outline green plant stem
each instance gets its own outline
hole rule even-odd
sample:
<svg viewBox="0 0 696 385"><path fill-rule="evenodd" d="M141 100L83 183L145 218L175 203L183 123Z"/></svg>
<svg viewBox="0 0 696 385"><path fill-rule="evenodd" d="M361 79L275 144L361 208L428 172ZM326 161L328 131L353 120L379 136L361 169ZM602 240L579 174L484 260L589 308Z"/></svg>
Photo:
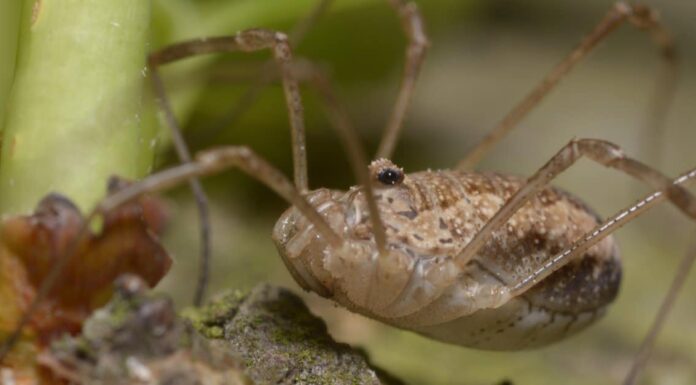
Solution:
<svg viewBox="0 0 696 385"><path fill-rule="evenodd" d="M17 1L8 0L4 1L0 1L0 133L4 125L5 107L14 76L15 63L18 37L19 33L19 23L21 11L21 2Z"/></svg>
<svg viewBox="0 0 696 385"><path fill-rule="evenodd" d="M63 0L58 2L43 0L24 0L22 12L17 62L14 82L7 106L0 167L0 210L4 213L27 212L48 192L59 192L69 197L84 210L90 207L104 195L106 180L112 173L131 178L140 176L151 166L153 130L142 125L144 110L145 63L150 17L150 3L144 0Z"/></svg>

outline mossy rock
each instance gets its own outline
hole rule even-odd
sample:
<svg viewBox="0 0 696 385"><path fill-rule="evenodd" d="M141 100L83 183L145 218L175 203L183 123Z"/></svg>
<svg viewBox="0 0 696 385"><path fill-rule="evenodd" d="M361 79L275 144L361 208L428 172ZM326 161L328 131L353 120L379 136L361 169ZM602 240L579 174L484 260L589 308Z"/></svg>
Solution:
<svg viewBox="0 0 696 385"><path fill-rule="evenodd" d="M54 342L49 350L41 356L41 362L47 369L48 376L58 381L48 383L67 383L113 385L139 384L144 383L155 385L193 385L197 384L216 385L250 385L255 384L245 376L242 362L226 350L216 347L192 328L190 324L177 315L172 302L166 295L149 293L144 282L135 276L123 276L116 283L116 293L107 305L93 313L84 325L82 335L75 337L66 337Z"/></svg>
<svg viewBox="0 0 696 385"><path fill-rule="evenodd" d="M370 364L364 352L333 340L328 333L324 322L310 313L301 299L286 289L261 284L248 293L233 292L220 296L204 308L184 310L181 316L176 313L171 300L166 295L149 293L144 282L135 276L124 276L116 282L116 295L106 306L96 311L84 325L82 335L63 339L54 343L45 357L50 371L63 380L87 384L129 384L133 383L239 385L262 384L359 385L403 384Z"/></svg>
<svg viewBox="0 0 696 385"><path fill-rule="evenodd" d="M259 285L246 295L235 293L223 296L198 312L194 323L204 335L215 335L220 338L218 343L228 347L232 353L244 362L246 375L256 383L338 385L373 384L402 384L371 365L364 352L333 340L329 335L324 322L310 313L301 299L286 289L264 285Z"/></svg>

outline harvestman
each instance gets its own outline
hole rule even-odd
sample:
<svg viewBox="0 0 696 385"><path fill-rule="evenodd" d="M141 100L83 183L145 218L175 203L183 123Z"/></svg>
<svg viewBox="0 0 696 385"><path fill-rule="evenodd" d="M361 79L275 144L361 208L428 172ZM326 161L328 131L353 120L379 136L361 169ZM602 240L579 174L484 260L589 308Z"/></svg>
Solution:
<svg viewBox="0 0 696 385"><path fill-rule="evenodd" d="M195 179L235 166L263 183L292 204L275 225L273 237L288 269L302 287L330 298L352 310L393 325L451 343L487 349L510 350L547 344L577 331L594 321L615 297L620 279L620 263L612 232L666 198L687 215L696 219L696 199L680 185L696 176L696 168L673 180L623 153L617 145L598 139L573 139L527 180L500 174L469 172L479 159L509 132L595 45L625 21L651 33L668 61L674 62L672 40L651 9L617 2L593 31L454 169L406 174L390 160L428 44L423 23L414 3L403 0L388 0L400 16L409 41L404 74L399 94L375 161L366 167L366 156L345 113L336 100L325 76L313 66L301 66L292 59L290 41L283 33L260 29L243 31L233 36L201 39L173 45L151 55L150 65L168 125L178 134L178 126L166 98L156 67L191 56L219 52L271 50L280 72L289 113L293 143L294 183L246 146L231 146L205 151L191 159L182 140L175 138L178 151L185 163L153 175L103 200L90 214L86 222L142 194L166 189L190 180L204 208L203 193ZM321 94L330 120L340 135L360 185L346 191L308 188L303 113L297 80L305 80ZM548 185L550 181L583 156L632 176L658 190L603 222L577 198ZM688 252L624 383L633 385L696 254ZM62 258L40 289L36 302L45 295L68 258ZM204 285L199 285L197 300L202 294Z"/></svg>

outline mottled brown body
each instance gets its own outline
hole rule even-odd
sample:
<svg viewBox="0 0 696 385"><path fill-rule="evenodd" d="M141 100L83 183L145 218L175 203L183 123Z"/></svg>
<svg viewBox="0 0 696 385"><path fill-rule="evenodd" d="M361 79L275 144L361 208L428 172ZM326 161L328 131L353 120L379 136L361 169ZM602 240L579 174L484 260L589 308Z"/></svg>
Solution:
<svg viewBox="0 0 696 385"><path fill-rule="evenodd" d="M580 200L556 188L548 187L520 209L462 268L457 265L457 257L474 236L524 182L521 178L493 173L478 173L445 170L410 173L399 184L374 186L381 218L386 228L388 255L379 257L362 188L353 188L347 192L322 189L311 192L307 198L345 241L342 249L331 249L313 230L313 226L294 208L289 209L278 222L274 231L274 238L286 263L297 280L303 287L333 299L350 309L399 327L415 331L446 342L487 349L518 349L546 344L579 330L596 319L616 296L621 274L618 250L613 239L607 237L584 254L521 295L512 298L508 290L597 225L600 219ZM377 168L394 166L383 160L372 164Z"/></svg>

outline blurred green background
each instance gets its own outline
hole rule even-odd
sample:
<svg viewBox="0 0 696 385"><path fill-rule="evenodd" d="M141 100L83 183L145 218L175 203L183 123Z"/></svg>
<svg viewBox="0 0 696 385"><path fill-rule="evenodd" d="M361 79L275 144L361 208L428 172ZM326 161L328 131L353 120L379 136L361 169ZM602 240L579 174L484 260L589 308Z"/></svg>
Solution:
<svg viewBox="0 0 696 385"><path fill-rule="evenodd" d="M419 0L432 44L394 161L409 171L451 167L591 29L611 6L611 1L592 0L571 2L541 1ZM324 318L337 339L366 348L375 363L411 384L496 384L507 378L515 384L619 384L681 257L693 238L695 226L673 208L663 205L618 232L625 263L625 278L620 297L604 319L583 333L548 348L525 352L489 353L445 345L353 315L312 294L304 295L314 312ZM480 168L528 176L572 137L598 137L618 143L630 154L674 176L694 165L696 81L696 3L676 0L649 3L661 12L664 23L675 33L682 60L678 92L664 128L657 136L645 131L643 124L660 60L646 34L625 25L596 50L560 87L481 163ZM337 0L296 49L296 56L317 61L331 70L340 94L369 151L373 153L393 102L400 77L405 42L399 22L384 0ZM291 176L291 152L286 111L278 84L264 89L257 103L232 124L221 125L269 53L211 56L168 66L163 73L193 151L224 144L247 144ZM285 270L270 239L272 225L287 204L251 179L233 171L204 181L212 200L214 255L211 294L227 288L248 288L264 280L301 291ZM197 0L160 0L155 2L153 49L186 38L230 34L250 26L289 30L316 4L316 0ZM661 338L643 381L651 384L696 384L696 278L691 277ZM170 195L174 218L165 239L177 263L160 288L175 295L182 307L192 299L198 244L197 216L188 191L183 187ZM625 176L583 160L555 183L588 200L603 216L609 216L649 190ZM305 94L309 159L310 185L344 189L354 183L341 147L311 93ZM176 161L162 132L157 163L161 168Z"/></svg>

